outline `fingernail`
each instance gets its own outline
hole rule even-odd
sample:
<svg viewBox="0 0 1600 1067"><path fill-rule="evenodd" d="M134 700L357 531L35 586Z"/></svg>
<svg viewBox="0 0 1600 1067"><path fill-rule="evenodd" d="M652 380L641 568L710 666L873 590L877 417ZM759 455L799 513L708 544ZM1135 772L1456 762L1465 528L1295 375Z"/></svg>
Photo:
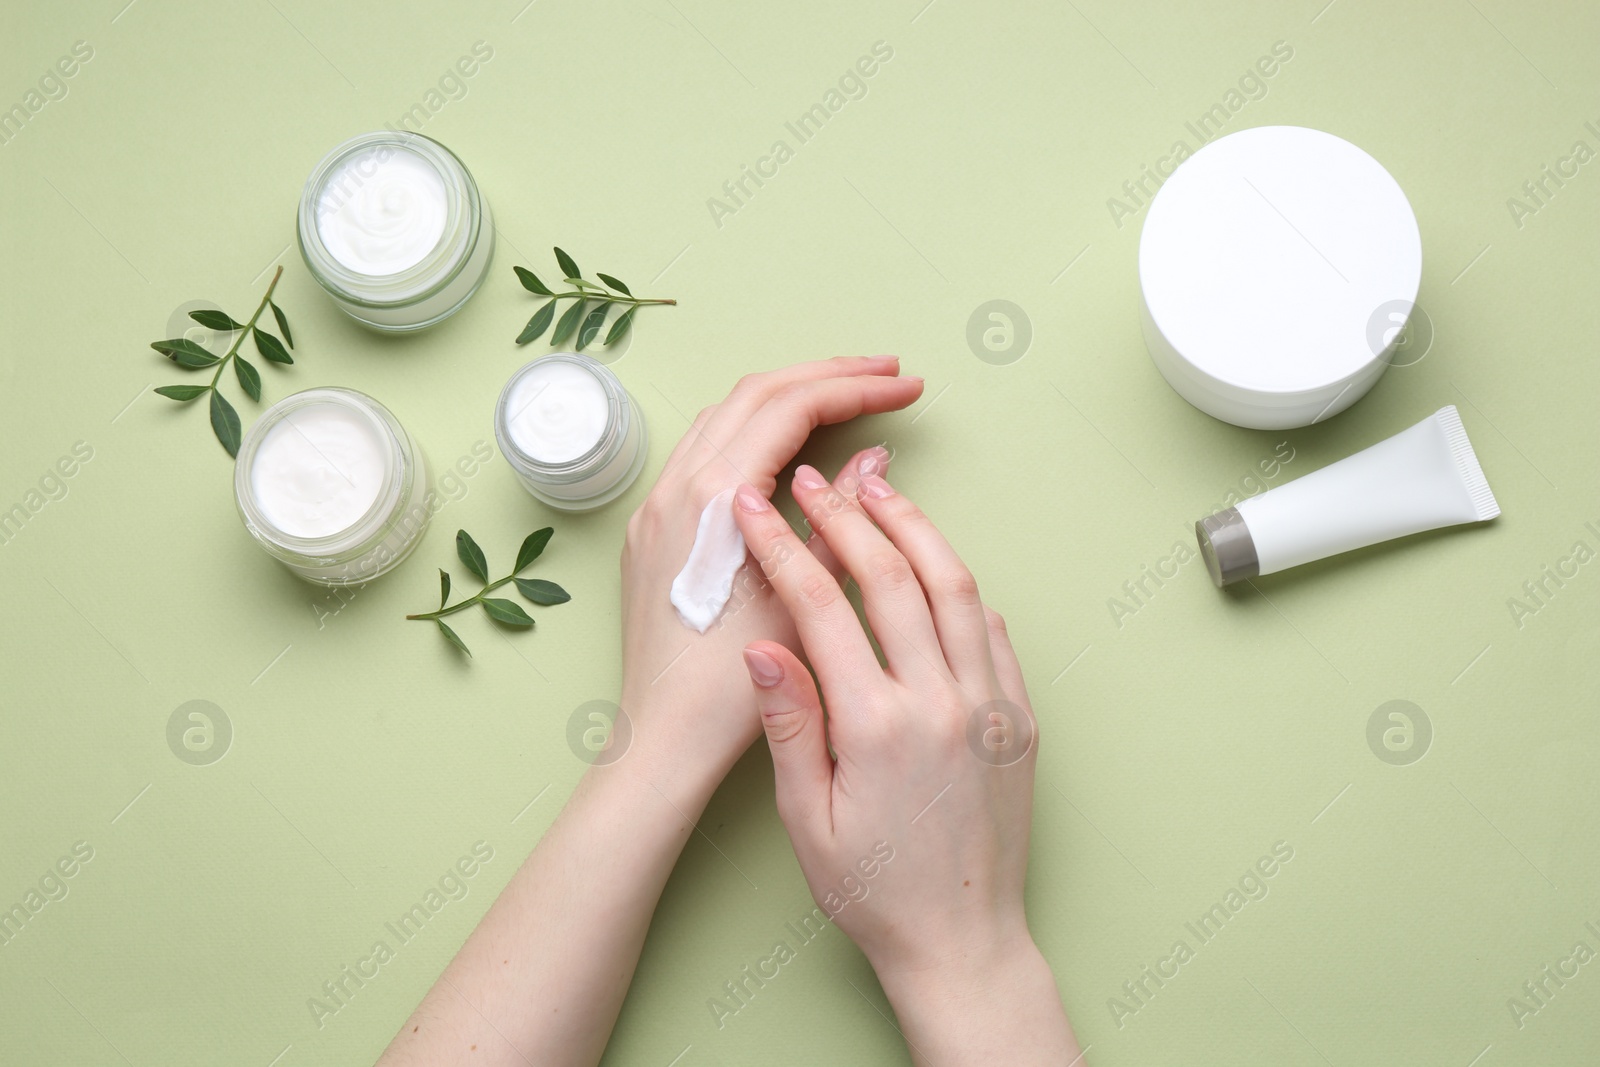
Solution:
<svg viewBox="0 0 1600 1067"><path fill-rule="evenodd" d="M902 380L917 383L924 383L925 379L919 376L903 376Z"/></svg>
<svg viewBox="0 0 1600 1067"><path fill-rule="evenodd" d="M858 465L860 475L864 477L881 474L885 470L889 457L888 450L881 446L875 446L864 454Z"/></svg>
<svg viewBox="0 0 1600 1067"><path fill-rule="evenodd" d="M825 478L815 468L808 465L802 465L797 468L795 476L795 484L801 488L813 490L823 488L828 484Z"/></svg>
<svg viewBox="0 0 1600 1067"><path fill-rule="evenodd" d="M769 502L765 497L752 487L748 485L742 485L736 490L735 499L741 509L752 513L764 511L769 507Z"/></svg>
<svg viewBox="0 0 1600 1067"><path fill-rule="evenodd" d="M783 671L781 666L775 659L765 652L747 648L743 652L748 671L754 683L762 688L772 688L783 680Z"/></svg>
<svg viewBox="0 0 1600 1067"><path fill-rule="evenodd" d="M891 495L893 491L886 481L874 475L863 478L863 494L872 499L882 499Z"/></svg>

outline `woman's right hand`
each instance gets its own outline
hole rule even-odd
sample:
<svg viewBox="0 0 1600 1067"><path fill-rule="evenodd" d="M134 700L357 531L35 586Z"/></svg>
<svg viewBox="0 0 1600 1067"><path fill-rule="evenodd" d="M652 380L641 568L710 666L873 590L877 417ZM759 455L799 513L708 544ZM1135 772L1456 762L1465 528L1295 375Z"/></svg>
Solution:
<svg viewBox="0 0 1600 1067"><path fill-rule="evenodd" d="M815 900L867 955L899 1016L908 1044L919 1062L1070 1063L1078 1052L1049 971L1027 928L1023 903L1037 734L1020 667L999 616L982 605L973 576L928 518L878 476L863 478L858 496L847 496L807 465L797 469L792 492L815 531L860 587L866 616L886 662L881 666L840 584L812 555L762 493L747 485L738 489L735 512L750 551L759 559L785 559L768 578L793 618L818 683L791 651L775 641L754 641L744 652L775 766L778 807Z"/></svg>

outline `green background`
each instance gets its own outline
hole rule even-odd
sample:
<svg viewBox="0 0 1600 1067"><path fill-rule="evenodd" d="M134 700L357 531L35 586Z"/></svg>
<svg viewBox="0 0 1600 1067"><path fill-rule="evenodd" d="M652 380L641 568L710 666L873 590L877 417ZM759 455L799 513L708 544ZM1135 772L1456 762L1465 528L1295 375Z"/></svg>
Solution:
<svg viewBox="0 0 1600 1067"><path fill-rule="evenodd" d="M805 456L826 468L874 439L893 445L895 483L929 508L1009 620L1043 726L1028 899L1034 928L1092 1064L1593 1064L1600 1032L1600 962L1590 962L1519 1028L1506 1002L1581 941L1600 952L1596 706L1600 706L1600 563L1587 563L1519 626L1507 601L1600 530L1595 332L1600 163L1589 163L1519 225L1506 202L1600 126L1596 9L1573 2L1117 4L640 2L345 5L282 0L14 5L0 40L0 106L10 107L80 39L94 55L0 152L0 509L21 503L77 441L94 453L1 549L0 905L10 907L80 840L94 855L0 952L0 1062L352 1064L373 1060L548 824L585 767L564 740L573 709L618 694L618 571L623 526L690 416L747 371L835 353L896 351L930 386L915 409L819 434ZM263 367L267 403L311 385L347 384L387 403L442 469L488 440L494 397L528 352L510 342L535 305L511 277L513 262L547 272L552 243L678 308L645 310L617 369L652 428L650 466L625 498L589 517L559 516L526 496L498 455L461 483L412 560L345 603L290 577L243 534L230 494L232 469L199 410L149 391L182 378L146 347L194 299L248 314L276 263L298 343L294 368ZM1227 128L1289 122L1331 130L1372 152L1408 192L1422 228L1431 349L1327 424L1278 434L1234 429L1189 408L1152 369L1137 327L1137 215L1116 226L1108 204L1280 42L1294 51ZM716 795L666 891L607 1058L608 1064L905 1063L871 970L831 928L719 1030L706 1004L811 905L771 800L771 765L757 748ZM492 201L500 238L489 282L456 318L412 339L368 335L336 312L290 247L301 182L329 147L418 105ZM1486 527L1427 536L1218 593L1197 562L1166 563L1202 513L1264 482L1259 463L1292 452L1275 485L1396 432L1446 403L1458 404L1505 515ZM557 536L536 571L575 594L526 635L463 616L470 663L402 614L429 608L462 526L503 566L528 530L553 522ZM320 1028L306 1001L372 946L478 840L495 859ZM225 759L194 767L168 750L167 721L187 700L213 701L232 725ZM966 340L969 316L997 297L1025 310L1032 345L1005 367L979 360ZM1432 726L1425 757L1399 767L1368 747L1368 719L1388 700L1412 701ZM1294 856L1208 945L1184 930L1280 840ZM894 55L808 144L785 130L880 40ZM1181 939L1194 958L1120 1026L1107 1001ZM718 226L707 201L782 138L794 157ZM434 112L426 94L480 40L494 55ZM1178 566L1119 626L1109 602L1146 571Z"/></svg>

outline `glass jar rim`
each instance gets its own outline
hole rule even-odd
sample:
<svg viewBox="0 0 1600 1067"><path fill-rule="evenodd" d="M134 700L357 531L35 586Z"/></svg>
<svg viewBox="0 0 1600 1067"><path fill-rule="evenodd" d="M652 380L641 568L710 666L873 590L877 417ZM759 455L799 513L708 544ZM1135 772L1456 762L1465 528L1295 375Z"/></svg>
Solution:
<svg viewBox="0 0 1600 1067"><path fill-rule="evenodd" d="M610 460L626 439L632 412L620 381L608 367L586 354L556 352L530 361L514 372L503 388L496 407L495 424L500 444L513 464L551 482L576 481L588 476ZM553 362L579 366L595 378L606 395L608 408L605 428L594 445L578 457L561 463L549 463L530 455L516 440L510 431L508 409L512 392L517 383L539 366Z"/></svg>
<svg viewBox="0 0 1600 1067"><path fill-rule="evenodd" d="M296 555L334 559L362 553L373 541L387 535L401 494L405 463L403 433L393 415L375 399L356 390L340 387L318 387L291 394L270 407L251 428L241 444L235 467L235 492L237 504L252 533L262 542ZM360 518L342 530L321 537L305 537L287 533L268 519L256 500L252 476L255 454L271 429L293 412L317 404L331 404L361 414L385 445L383 483L373 501Z"/></svg>
<svg viewBox="0 0 1600 1067"><path fill-rule="evenodd" d="M314 277L323 287L352 305L371 308L405 307L425 300L444 290L464 270L481 235L482 219L481 195L469 170L451 150L424 134L385 130L358 135L339 144L320 160L305 183L297 214L297 234L302 256ZM447 220L438 242L422 260L403 271L388 275L371 275L352 270L333 256L322 240L318 224L318 206L331 176L350 158L371 148L384 146L411 152L427 161L439 175L447 191ZM404 295L384 299L386 291L398 291Z"/></svg>

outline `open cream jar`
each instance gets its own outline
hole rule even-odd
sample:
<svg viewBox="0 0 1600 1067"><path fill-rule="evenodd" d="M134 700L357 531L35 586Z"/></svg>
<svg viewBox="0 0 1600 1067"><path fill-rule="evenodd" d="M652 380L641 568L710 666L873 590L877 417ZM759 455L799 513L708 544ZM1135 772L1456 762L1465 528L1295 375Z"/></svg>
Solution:
<svg viewBox="0 0 1600 1067"><path fill-rule="evenodd" d="M421 539L429 518L427 466L420 448L386 408L370 397L354 390L328 387L295 393L267 409L242 441L234 474L236 503L247 530L267 552L305 580L324 585L357 585L387 572L405 559Z"/></svg>
<svg viewBox="0 0 1600 1067"><path fill-rule="evenodd" d="M588 510L610 502L626 490L641 472L647 452L647 434L642 414L613 372L596 360L583 354L557 353L534 360L517 371L504 388L496 408L495 429L498 446L527 490L541 501L563 510Z"/></svg>
<svg viewBox="0 0 1600 1067"><path fill-rule="evenodd" d="M1142 319L1146 345L1161 375L1190 403L1218 419L1248 428L1279 429L1310 425L1344 410L1368 391L1385 370L1417 298L1421 268L1420 236L1415 216L1400 186L1372 156L1334 135L1302 127L1278 126L1243 130L1210 142L1181 164L1158 190L1148 210L1138 248Z"/></svg>
<svg viewBox="0 0 1600 1067"><path fill-rule="evenodd" d="M363 324L382 331L399 332L421 329L454 314L477 289L488 270L495 233L489 206L462 162L445 147L423 135L385 131L361 135L338 146L315 167L304 188L298 211L299 244L308 269L344 312Z"/></svg>

